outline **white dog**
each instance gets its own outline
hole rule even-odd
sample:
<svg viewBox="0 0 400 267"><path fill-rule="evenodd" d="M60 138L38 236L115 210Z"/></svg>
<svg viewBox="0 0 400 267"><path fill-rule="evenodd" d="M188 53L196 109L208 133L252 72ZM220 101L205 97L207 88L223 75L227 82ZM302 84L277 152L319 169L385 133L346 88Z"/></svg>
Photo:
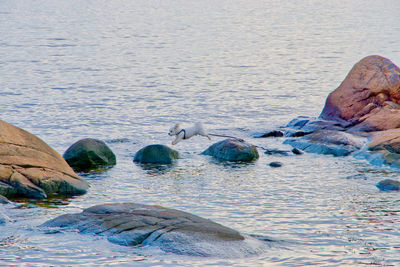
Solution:
<svg viewBox="0 0 400 267"><path fill-rule="evenodd" d="M197 123L193 126L188 128L182 129L179 124L174 125L176 126L171 127L168 134L171 136L176 136L176 140L172 141L172 145L175 145L182 140L185 140L190 138L196 135L206 136L210 141L211 139L203 127L202 123Z"/></svg>

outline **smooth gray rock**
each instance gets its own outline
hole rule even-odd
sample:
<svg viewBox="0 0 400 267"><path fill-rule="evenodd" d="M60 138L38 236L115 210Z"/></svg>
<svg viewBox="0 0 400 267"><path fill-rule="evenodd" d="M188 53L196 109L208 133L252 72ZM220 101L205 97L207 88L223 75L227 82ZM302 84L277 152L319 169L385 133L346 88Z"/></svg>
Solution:
<svg viewBox="0 0 400 267"><path fill-rule="evenodd" d="M343 132L331 130L320 130L305 136L301 138L293 139L287 139L284 143L309 153L328 154L335 156L346 156L362 148L366 144L367 140L366 138L358 136Z"/></svg>
<svg viewBox="0 0 400 267"><path fill-rule="evenodd" d="M400 182L396 180L388 179L386 179L381 181L376 185L380 190L385 191L400 191Z"/></svg>
<svg viewBox="0 0 400 267"><path fill-rule="evenodd" d="M235 161L250 162L258 159L259 155L256 147L242 140L234 139L226 139L212 145L207 149L200 154L212 156L218 160L227 161Z"/></svg>
<svg viewBox="0 0 400 267"><path fill-rule="evenodd" d="M67 149L64 154L63 157L74 170L79 172L83 171L84 172L92 170L102 169L116 165L116 156L112 151L106 144L106 143L100 140L90 138L86 138L76 142Z"/></svg>
<svg viewBox="0 0 400 267"><path fill-rule="evenodd" d="M174 160L178 159L179 157L179 153L165 145L156 144L154 145L150 145L145 147L141 149L135 154L134 161L140 163L163 164L170 164L174 162Z"/></svg>
<svg viewBox="0 0 400 267"><path fill-rule="evenodd" d="M78 229L82 233L96 234L106 236L110 242L128 246L155 246L166 252L198 256L232 256L257 254L261 249L265 248L265 244L258 240L251 240L251 242L237 231L192 214L159 206L154 206L129 203L119 203L115 204L107 204L94 206L84 210L82 213L62 215L46 222L41 227L57 227Z"/></svg>

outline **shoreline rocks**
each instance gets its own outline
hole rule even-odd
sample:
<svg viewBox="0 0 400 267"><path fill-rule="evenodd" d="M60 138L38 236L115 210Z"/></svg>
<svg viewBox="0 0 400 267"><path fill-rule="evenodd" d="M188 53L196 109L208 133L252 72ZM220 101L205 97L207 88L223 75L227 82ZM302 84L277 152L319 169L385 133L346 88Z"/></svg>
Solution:
<svg viewBox="0 0 400 267"><path fill-rule="evenodd" d="M386 130L400 127L400 70L393 62L386 58L376 55L372 55L364 58L355 64L345 79L338 88L329 94L324 107L320 115L321 119L336 121L344 121L352 123L358 130L367 131Z"/></svg>
<svg viewBox="0 0 400 267"><path fill-rule="evenodd" d="M63 157L67 162L75 171L82 172L112 167L112 166L116 165L116 156L112 151L106 144L106 143L100 140L90 138L86 138L76 142L67 149L63 155Z"/></svg>
<svg viewBox="0 0 400 267"><path fill-rule="evenodd" d="M234 139L225 139L214 144L201 153L203 155L208 155L222 161L233 161L250 162L255 160L259 158L259 155L256 147L242 140Z"/></svg>
<svg viewBox="0 0 400 267"><path fill-rule="evenodd" d="M0 148L2 155L0 158L0 195L10 198L15 197L22 197L42 199L47 197L48 194L71 195L78 195L86 193L89 186L85 180L76 174L62 157L57 152L36 136L4 121L0 120Z"/></svg>

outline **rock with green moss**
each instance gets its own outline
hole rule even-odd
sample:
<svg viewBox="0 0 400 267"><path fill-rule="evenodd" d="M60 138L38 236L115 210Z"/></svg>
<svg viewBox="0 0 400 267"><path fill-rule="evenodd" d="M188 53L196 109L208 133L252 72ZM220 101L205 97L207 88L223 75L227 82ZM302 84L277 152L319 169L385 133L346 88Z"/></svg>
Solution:
<svg viewBox="0 0 400 267"><path fill-rule="evenodd" d="M76 142L67 149L63 156L68 163L75 171L82 172L93 170L108 168L114 166L116 163L116 156L112 151L106 144L106 143L100 140L90 138L86 138Z"/></svg>
<svg viewBox="0 0 400 267"><path fill-rule="evenodd" d="M149 145L141 149L135 154L134 161L139 163L164 164L172 164L175 160L179 158L179 153L176 151L172 149L167 146L159 144L155 144L153 145Z"/></svg>
<svg viewBox="0 0 400 267"><path fill-rule="evenodd" d="M212 145L207 149L200 154L212 156L218 160L227 161L233 161L250 162L258 159L259 155L256 147L242 140L236 139L226 139Z"/></svg>

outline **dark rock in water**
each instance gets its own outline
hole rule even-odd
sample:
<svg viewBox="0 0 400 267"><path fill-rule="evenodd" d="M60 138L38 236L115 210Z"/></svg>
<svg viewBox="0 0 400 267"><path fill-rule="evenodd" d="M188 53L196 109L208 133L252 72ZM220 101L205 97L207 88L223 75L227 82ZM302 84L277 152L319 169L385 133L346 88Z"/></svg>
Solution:
<svg viewBox="0 0 400 267"><path fill-rule="evenodd" d="M268 165L274 168L280 167L284 165L280 162L272 162Z"/></svg>
<svg viewBox="0 0 400 267"><path fill-rule="evenodd" d="M293 154L298 155L304 154L301 150L297 148L293 148L292 151Z"/></svg>
<svg viewBox="0 0 400 267"><path fill-rule="evenodd" d="M86 138L76 142L67 149L63 156L70 166L76 171L87 171L100 169L110 167L116 165L116 159L115 155L111 150L106 144L106 143L100 140L90 138Z"/></svg>
<svg viewBox="0 0 400 267"><path fill-rule="evenodd" d="M388 59L377 55L373 55L364 58L356 63L339 87L329 94L322 112L320 118L328 120L351 122L359 130L368 131L393 129L400 128L400 69L392 62Z"/></svg>
<svg viewBox="0 0 400 267"><path fill-rule="evenodd" d="M381 181L376 185L380 190L385 191L399 191L400 189L400 182L395 180L390 179L386 179Z"/></svg>
<svg viewBox="0 0 400 267"><path fill-rule="evenodd" d="M26 131L0 120L0 149L1 153L0 160L0 194L9 197L22 197L44 199L48 194L69 195L85 194L88 188L88 183L74 172L61 155L36 136Z"/></svg>
<svg viewBox="0 0 400 267"><path fill-rule="evenodd" d="M241 253L246 254L256 254L258 249L263 246L261 242L256 245L246 242L246 238L238 232L234 230L192 214L159 206L154 206L129 203L119 203L115 204L107 204L94 206L84 210L82 213L62 215L43 224L42 227L57 227L78 229L82 233L96 234L106 236L110 242L128 246L155 246L167 252L197 256L236 256Z"/></svg>
<svg viewBox="0 0 400 267"><path fill-rule="evenodd" d="M173 163L173 161L179 158L179 153L165 145L156 144L154 145L150 145L145 147L141 149L135 154L134 161L137 162L141 163L164 164L169 164Z"/></svg>
<svg viewBox="0 0 400 267"><path fill-rule="evenodd" d="M283 137L284 135L285 134L281 131L276 130L272 131L271 131L264 134L259 137L260 138L275 137Z"/></svg>
<svg viewBox="0 0 400 267"><path fill-rule="evenodd" d="M289 151L282 150L276 149L266 149L264 153L264 154L271 155L276 155L287 156L289 152Z"/></svg>
<svg viewBox="0 0 400 267"><path fill-rule="evenodd" d="M285 135L287 137L302 137L306 135L313 133L311 132L295 131L296 132L291 131L287 131Z"/></svg>
<svg viewBox="0 0 400 267"><path fill-rule="evenodd" d="M347 133L338 131L324 130L320 130L299 139L289 139L284 142L285 144L289 144L296 148L300 149L306 152L313 153L324 154L328 154L336 156L346 156L350 154L355 151L359 150L366 142L366 138L361 137L357 136Z"/></svg>
<svg viewBox="0 0 400 267"><path fill-rule="evenodd" d="M0 204L7 204L11 203L7 198L1 195L0 196Z"/></svg>
<svg viewBox="0 0 400 267"><path fill-rule="evenodd" d="M256 147L242 140L232 139L226 139L212 145L207 149L200 154L206 155L210 155L219 160L228 161L235 161L250 162L254 160L258 159L259 155Z"/></svg>

